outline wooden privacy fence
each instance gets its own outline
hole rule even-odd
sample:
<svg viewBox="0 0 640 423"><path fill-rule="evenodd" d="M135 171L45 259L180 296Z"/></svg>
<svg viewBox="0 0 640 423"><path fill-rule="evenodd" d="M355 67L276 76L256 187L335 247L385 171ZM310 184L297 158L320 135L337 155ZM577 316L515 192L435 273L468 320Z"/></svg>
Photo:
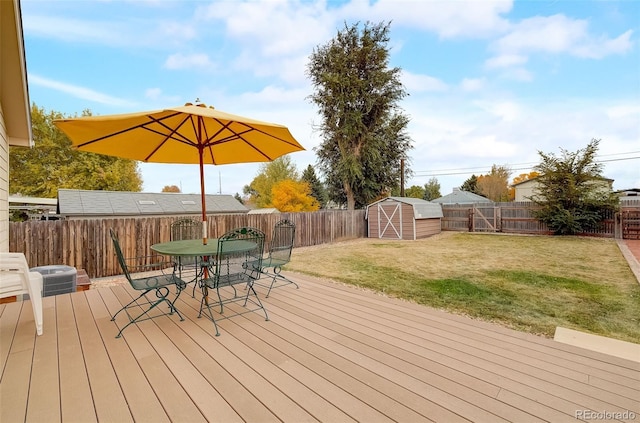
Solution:
<svg viewBox="0 0 640 423"><path fill-rule="evenodd" d="M147 257L151 254L150 245L170 240L170 226L173 221L186 216L174 217L160 217L45 221L11 222L9 226L9 252L24 252L30 267L61 264L85 269L90 277L101 277L121 274L109 234L109 229L113 228L117 231L124 255L128 257ZM245 226L255 227L265 232L267 246L270 241L275 223L281 219L289 219L296 224L295 247L316 245L348 239L366 237L365 210L348 211L339 210L304 213L254 214L238 214L216 215L208 217L208 233L210 238L216 238L234 228ZM151 258L140 259L137 264L149 264Z"/></svg>
<svg viewBox="0 0 640 423"><path fill-rule="evenodd" d="M535 205L529 202L509 202L507 203L499 203L468 205L443 205L442 230L478 232L494 232L528 234L549 235L553 233L545 224L539 221L534 217ZM620 217L627 208L622 208L620 213L611 212L606 216L600 228L577 234L587 236L610 237L621 237L620 223Z"/></svg>

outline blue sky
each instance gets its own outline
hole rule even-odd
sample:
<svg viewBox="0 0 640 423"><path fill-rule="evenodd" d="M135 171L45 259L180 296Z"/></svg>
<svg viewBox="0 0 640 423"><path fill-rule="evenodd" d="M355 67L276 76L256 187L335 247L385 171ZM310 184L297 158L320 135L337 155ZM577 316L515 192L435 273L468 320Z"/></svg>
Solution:
<svg viewBox="0 0 640 423"><path fill-rule="evenodd" d="M414 175L405 185L423 185L436 176L444 196L474 174L487 173L493 164L511 167L512 177L528 172L539 160L538 151L560 155L562 149L573 151L584 148L592 138L601 139L598 159L603 163L605 176L614 179L614 189L640 188L640 1L581 1L555 0L505 1L407 0L297 1L281 0L249 1L171 1L157 0L115 1L21 0L30 100L40 107L73 116L87 109L98 115L160 109L198 100L227 112L286 125L307 151L290 154L300 172L317 161L313 150L321 140L314 127L320 120L308 97L313 92L305 73L308 59L314 48L329 41L345 23L391 21L390 66L402 68L402 81L409 95L400 105L411 120L408 130L415 147L409 152ZM145 192L158 192L166 185L179 185L186 194L200 192L197 165L141 164ZM205 167L207 193L236 194L259 173L259 163Z"/></svg>

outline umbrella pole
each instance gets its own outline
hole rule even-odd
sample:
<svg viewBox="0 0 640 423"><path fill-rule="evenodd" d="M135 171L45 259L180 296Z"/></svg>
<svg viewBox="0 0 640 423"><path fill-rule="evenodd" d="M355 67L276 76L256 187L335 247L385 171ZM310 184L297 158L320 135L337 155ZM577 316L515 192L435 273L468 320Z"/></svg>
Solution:
<svg viewBox="0 0 640 423"><path fill-rule="evenodd" d="M207 240L208 236L207 231L206 203L205 188L204 175L203 152L203 147L199 147L200 182L201 186L201 198L202 220L202 227L203 245L207 245Z"/></svg>

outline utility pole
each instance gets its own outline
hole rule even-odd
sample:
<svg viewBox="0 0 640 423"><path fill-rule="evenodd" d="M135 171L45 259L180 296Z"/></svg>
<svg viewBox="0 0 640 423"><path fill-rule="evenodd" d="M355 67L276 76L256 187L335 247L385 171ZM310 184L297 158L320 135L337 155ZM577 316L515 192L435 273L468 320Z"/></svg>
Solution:
<svg viewBox="0 0 640 423"><path fill-rule="evenodd" d="M404 159L401 159L401 165L400 172L401 170L400 181L400 195L401 197L405 197L404 182Z"/></svg>

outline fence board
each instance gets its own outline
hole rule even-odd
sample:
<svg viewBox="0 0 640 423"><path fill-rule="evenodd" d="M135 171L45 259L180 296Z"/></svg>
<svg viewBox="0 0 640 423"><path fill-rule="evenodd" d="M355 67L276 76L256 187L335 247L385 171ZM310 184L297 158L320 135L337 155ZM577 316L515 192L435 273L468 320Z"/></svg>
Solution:
<svg viewBox="0 0 640 423"><path fill-rule="evenodd" d="M177 216L175 217L157 217L13 222L9 226L9 251L24 253L30 266L34 267L56 264L62 264L85 269L89 277L102 277L121 273L115 257L108 229L112 228L118 233L125 257L149 256L151 252L149 245L170 240L170 226L173 221L190 216ZM286 213L263 215L234 214L209 216L207 223L209 238L217 238L233 228L244 226L255 227L265 232L267 244L271 241L273 227L279 219L288 219L296 223L296 232L295 247L301 247L334 242L338 240L366 237L365 211L332 210L309 213ZM139 260L136 264L149 264L154 260L148 258Z"/></svg>

